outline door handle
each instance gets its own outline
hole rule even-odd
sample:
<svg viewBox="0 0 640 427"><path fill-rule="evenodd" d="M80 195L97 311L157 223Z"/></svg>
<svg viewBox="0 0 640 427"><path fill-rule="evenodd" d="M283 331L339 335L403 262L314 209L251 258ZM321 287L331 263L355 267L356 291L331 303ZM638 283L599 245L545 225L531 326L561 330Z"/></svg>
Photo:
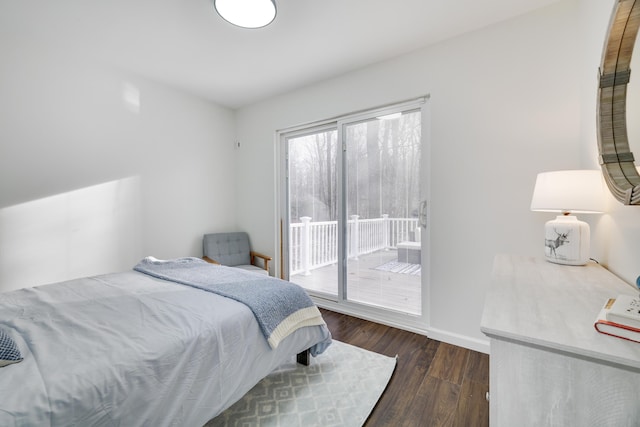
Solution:
<svg viewBox="0 0 640 427"><path fill-rule="evenodd" d="M418 221L419 219L419 224L422 228L426 229L427 225L427 202L428 201L424 200L420 202L419 210L419 214Z"/></svg>

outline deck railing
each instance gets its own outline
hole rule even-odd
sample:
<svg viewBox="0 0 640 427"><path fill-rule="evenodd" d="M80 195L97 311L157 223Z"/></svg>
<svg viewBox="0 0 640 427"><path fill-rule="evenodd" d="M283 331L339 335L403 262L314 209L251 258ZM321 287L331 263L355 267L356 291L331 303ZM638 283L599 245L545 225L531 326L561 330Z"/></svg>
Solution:
<svg viewBox="0 0 640 427"><path fill-rule="evenodd" d="M309 275L311 270L338 262L338 230L337 221L311 222L311 217L301 217L301 222L290 224L290 275L301 274ZM359 255L371 253L380 250L394 249L399 242L410 240L419 241L420 237L417 218L390 218L385 214L381 218L369 219L361 219L356 215L352 215L347 224L347 248L349 258L358 259Z"/></svg>

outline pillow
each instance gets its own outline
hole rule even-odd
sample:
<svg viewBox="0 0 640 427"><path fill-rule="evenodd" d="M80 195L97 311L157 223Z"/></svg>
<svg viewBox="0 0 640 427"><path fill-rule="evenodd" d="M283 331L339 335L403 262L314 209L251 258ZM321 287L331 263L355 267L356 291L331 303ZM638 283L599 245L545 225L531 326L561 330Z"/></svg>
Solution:
<svg viewBox="0 0 640 427"><path fill-rule="evenodd" d="M4 331L0 329L0 368L13 363L17 363L23 360L22 356L20 352L12 338Z"/></svg>

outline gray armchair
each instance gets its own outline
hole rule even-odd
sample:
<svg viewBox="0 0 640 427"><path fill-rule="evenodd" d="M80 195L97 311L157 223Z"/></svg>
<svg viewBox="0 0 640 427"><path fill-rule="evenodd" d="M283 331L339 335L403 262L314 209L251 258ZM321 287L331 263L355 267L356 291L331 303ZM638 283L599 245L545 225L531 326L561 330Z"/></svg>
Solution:
<svg viewBox="0 0 640 427"><path fill-rule="evenodd" d="M228 266L236 267L251 271L269 274L268 267L268 262L273 258L250 250L249 235L244 232L229 232L227 233L216 233L204 235L203 242L203 259L208 262ZM255 264L257 257L262 259L261 266Z"/></svg>

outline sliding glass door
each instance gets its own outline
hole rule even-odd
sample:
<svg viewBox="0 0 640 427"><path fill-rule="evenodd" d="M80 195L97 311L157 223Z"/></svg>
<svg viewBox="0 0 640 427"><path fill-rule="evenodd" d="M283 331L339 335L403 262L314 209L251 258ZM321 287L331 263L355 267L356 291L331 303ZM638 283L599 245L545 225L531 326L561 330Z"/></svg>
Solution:
<svg viewBox="0 0 640 427"><path fill-rule="evenodd" d="M310 294L344 307L362 307L370 312L393 313L423 318L424 314L426 280L424 274L428 235L426 227L425 159L423 138L424 114L423 100L348 116L321 124L282 132L282 217L283 277L303 286Z"/></svg>

